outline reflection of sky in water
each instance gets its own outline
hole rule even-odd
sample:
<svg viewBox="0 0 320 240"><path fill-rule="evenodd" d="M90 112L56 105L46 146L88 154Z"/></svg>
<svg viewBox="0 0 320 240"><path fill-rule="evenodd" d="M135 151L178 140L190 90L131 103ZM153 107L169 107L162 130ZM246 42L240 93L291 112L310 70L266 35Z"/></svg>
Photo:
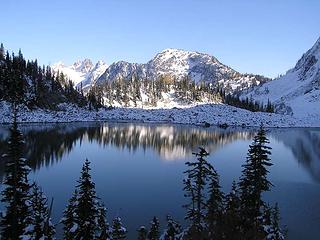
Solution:
<svg viewBox="0 0 320 240"><path fill-rule="evenodd" d="M183 222L184 211L181 207L185 202L182 191L183 172L185 168L184 161L193 159L192 152L196 150L199 145L205 146L210 152L209 161L213 164L220 175L224 191L229 191L232 180L237 180L241 173L241 166L245 161L247 150L254 132L243 129L234 130L230 129L225 130L208 128L163 125L125 124L106 124L102 127L98 124L60 124L46 127L41 124L41 130L37 130L39 126L29 127L22 127L28 145L31 150L27 152L34 170L32 178L39 182L49 197L54 196L54 219L60 218L63 210L79 176L83 161L87 157L92 163L92 173L96 186L98 194L107 205L109 220L118 214L122 216L132 235L130 239L134 238L138 225L148 224L153 215L159 216L164 224L165 214L171 214ZM317 202L320 198L319 177L319 130L294 129L288 130L276 129L269 132L272 149L272 160L274 164L270 169L270 177L275 186L272 192L266 194L266 198L273 202L278 200L282 213L283 223L289 226L289 239L315 239L318 228L320 209ZM0 151L4 150L5 143L0 140ZM0 135L4 138L6 132L2 127ZM3 164L0 171L3 172ZM32 152L37 149L36 153Z"/></svg>

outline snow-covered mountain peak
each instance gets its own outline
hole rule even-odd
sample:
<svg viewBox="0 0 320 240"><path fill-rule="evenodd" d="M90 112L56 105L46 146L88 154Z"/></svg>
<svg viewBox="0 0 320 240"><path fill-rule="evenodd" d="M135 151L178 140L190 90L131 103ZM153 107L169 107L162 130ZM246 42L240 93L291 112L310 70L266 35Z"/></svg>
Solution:
<svg viewBox="0 0 320 240"><path fill-rule="evenodd" d="M189 75L190 72L194 72L194 68L201 65L210 64L216 64L215 58L209 55L196 52L185 51L180 49L174 49L170 48L164 50L159 53L148 63L160 74L170 74L180 78L186 75ZM199 71L195 71L197 72L197 81L202 80L200 75L199 77Z"/></svg>
<svg viewBox="0 0 320 240"><path fill-rule="evenodd" d="M168 48L163 50L162 51L157 54L156 54L155 58L162 57L180 56L190 55L188 54L192 53L192 52L181 49L172 48Z"/></svg>
<svg viewBox="0 0 320 240"><path fill-rule="evenodd" d="M111 64L106 71L97 81L98 84L102 84L106 81L113 81L119 78L130 80L133 76L137 76L140 79L150 79L148 80L156 79L163 75L171 76L179 80L187 76L197 83L201 81L209 83L218 83L221 85L226 87L226 91L230 92L246 88L251 86L268 80L269 79L259 76L247 74L242 74L221 63L214 57L208 54L183 50L179 49L169 48L160 52L153 58L145 64L129 63L130 62L121 61Z"/></svg>
<svg viewBox="0 0 320 240"><path fill-rule="evenodd" d="M61 61L58 62L53 64L52 67L54 69L58 69L66 67L65 66L65 64Z"/></svg>
<svg viewBox="0 0 320 240"><path fill-rule="evenodd" d="M177 59L181 61L183 61L196 60L197 58L206 61L216 61L216 58L207 54L203 53L196 52L192 51L188 51L180 49L168 48L169 49L165 49L156 55L151 61L162 61L164 62L173 60Z"/></svg>
<svg viewBox="0 0 320 240"><path fill-rule="evenodd" d="M94 82L97 78L101 76L102 74L106 69L108 67L107 64L100 60L95 65L90 59L85 59L81 60L77 60L74 64L68 66L66 65L62 62L61 61L56 63L52 65L52 68L54 72L58 72L58 71L63 73L77 86L83 85L82 86L84 87L88 85L88 83Z"/></svg>
<svg viewBox="0 0 320 240"><path fill-rule="evenodd" d="M84 73L87 73L92 69L93 65L93 64L91 60L86 58L87 59L81 60L76 61L73 65L72 63L72 68L76 71Z"/></svg>

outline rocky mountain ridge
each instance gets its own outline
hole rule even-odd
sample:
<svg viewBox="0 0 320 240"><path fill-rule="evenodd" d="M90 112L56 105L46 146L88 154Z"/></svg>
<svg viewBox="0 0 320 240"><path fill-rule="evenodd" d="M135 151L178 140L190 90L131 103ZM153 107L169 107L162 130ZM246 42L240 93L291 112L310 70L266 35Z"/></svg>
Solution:
<svg viewBox="0 0 320 240"><path fill-rule="evenodd" d="M218 84L223 87L228 92L236 92L262 83L271 80L262 76L250 74L241 74L230 67L221 63L214 57L208 54L196 52L186 51L178 49L165 49L159 53L149 61L143 64L120 61L113 63L109 66L100 61L94 66L90 60L86 59L82 61L78 61L70 66L64 66L61 62L53 65L54 72L61 71L65 74L78 86L82 83L82 87L86 88L91 85L97 84L103 85L104 82L110 81L114 81L120 78L128 80L134 77L141 79L155 80L161 76L170 76L178 80L188 77L197 83L202 81L207 83Z"/></svg>

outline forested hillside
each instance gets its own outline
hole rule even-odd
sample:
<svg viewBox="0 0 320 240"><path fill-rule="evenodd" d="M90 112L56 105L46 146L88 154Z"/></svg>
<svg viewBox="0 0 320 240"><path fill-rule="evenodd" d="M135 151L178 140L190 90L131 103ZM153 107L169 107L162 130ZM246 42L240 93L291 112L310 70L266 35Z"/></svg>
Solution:
<svg viewBox="0 0 320 240"><path fill-rule="evenodd" d="M60 73L54 74L49 66L40 66L36 60L26 60L20 49L17 55L14 53L9 54L1 43L0 52L0 100L11 102L9 103L23 104L31 109L33 108L58 109L58 105L65 102L72 103L80 106L84 106L88 103L83 95L74 88L73 84L64 74Z"/></svg>

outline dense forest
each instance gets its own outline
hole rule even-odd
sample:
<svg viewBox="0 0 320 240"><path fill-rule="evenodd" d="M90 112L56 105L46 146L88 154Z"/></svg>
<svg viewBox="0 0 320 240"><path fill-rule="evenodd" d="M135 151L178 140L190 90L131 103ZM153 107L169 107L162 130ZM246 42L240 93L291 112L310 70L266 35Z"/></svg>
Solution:
<svg viewBox="0 0 320 240"><path fill-rule="evenodd" d="M246 109L255 112L259 111L264 112L274 112L274 107L269 100L266 105L263 104L248 98L242 99L239 94L226 94L224 89L218 84L207 83L204 81L197 83L187 76L179 80L169 75L164 75L154 80L144 79L139 79L138 77L134 77L127 79L120 78L112 82L106 82L93 85L88 92L89 99L96 100L95 105L117 106L134 107L141 107L146 106L157 107L160 103L165 101L170 98L185 104L198 103L224 103L233 106Z"/></svg>
<svg viewBox="0 0 320 240"><path fill-rule="evenodd" d="M48 66L39 66L37 60L26 60L20 49L16 56L14 53L10 54L7 50L6 52L2 43L0 49L0 100L3 100L18 104L23 104L31 109L35 107L45 108L54 110L57 109L58 104L65 102L72 103L82 106L86 105L87 101L81 93L75 90L72 82L62 73L53 73L52 69Z"/></svg>
<svg viewBox="0 0 320 240"><path fill-rule="evenodd" d="M270 157L271 151L265 130L261 126L248 150L247 160L243 167L242 174L238 183L234 182L231 191L226 194L221 191L219 175L212 164L205 159L209 154L204 148L200 148L199 152L195 153L195 161L186 162L186 166L183 191L186 201L183 206L186 210L185 218L189 225L181 226L172 216L167 216L167 223L162 228L157 217L153 218L149 227L142 226L138 228L137 236L139 240L153 239L172 240L214 239L255 240L263 239L272 240L284 239L284 232L280 226L280 215L278 205L272 206L263 200L262 196L264 192L269 191L273 185L268 179L269 168L272 164ZM51 221L52 202L47 199L42 190L36 183L30 183L28 177L30 169L23 155L24 149L24 140L14 117L14 121L10 130L7 152L4 156L6 161L6 169L1 201L5 204L5 211L1 214L0 225L1 239L55 239L55 225ZM85 160L79 179L63 213L63 217L60 222L63 227L63 239L79 239L88 240L95 239L99 240L126 239L127 231L121 220L121 216L116 216L109 224L105 206L97 196L94 182L91 177L89 160Z"/></svg>
<svg viewBox="0 0 320 240"><path fill-rule="evenodd" d="M106 82L99 84L95 84L89 91L89 95L91 94L99 97L101 104L113 106L115 104L127 107L130 106L136 107L147 106L157 107L159 102L165 101L165 97L170 97L175 100L187 104L197 102L220 102L221 100L220 96L213 87L204 83L197 84L188 77L178 80L171 76L165 75L153 80L147 79L139 79L137 76L127 79L120 78L112 82Z"/></svg>

